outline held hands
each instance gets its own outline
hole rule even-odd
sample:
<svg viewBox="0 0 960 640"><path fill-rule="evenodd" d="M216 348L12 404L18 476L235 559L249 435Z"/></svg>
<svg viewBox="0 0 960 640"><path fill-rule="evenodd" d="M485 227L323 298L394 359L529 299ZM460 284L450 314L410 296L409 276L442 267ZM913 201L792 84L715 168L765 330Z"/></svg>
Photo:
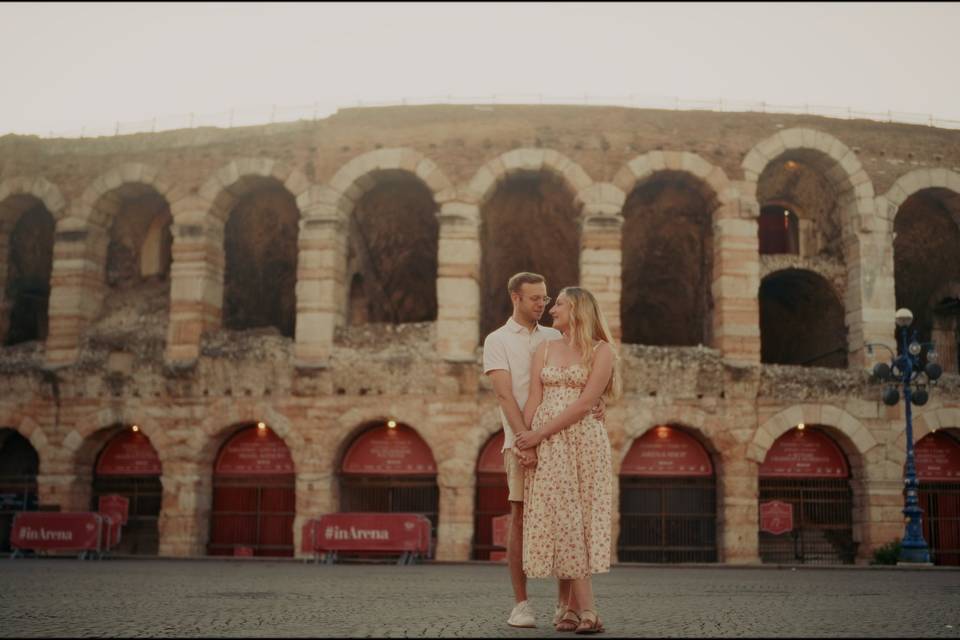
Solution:
<svg viewBox="0 0 960 640"><path fill-rule="evenodd" d="M606 406L605 401L602 396L592 410L592 416L598 421L603 422L605 416L605 412Z"/></svg>
<svg viewBox="0 0 960 640"><path fill-rule="evenodd" d="M521 451L518 449L514 448L514 452L521 466L525 469L531 469L537 467L538 458L536 453L536 449L529 449L525 451Z"/></svg>
<svg viewBox="0 0 960 640"><path fill-rule="evenodd" d="M515 447L519 450L524 450L534 448L542 441L543 437L539 432L528 430L520 433L516 436Z"/></svg>

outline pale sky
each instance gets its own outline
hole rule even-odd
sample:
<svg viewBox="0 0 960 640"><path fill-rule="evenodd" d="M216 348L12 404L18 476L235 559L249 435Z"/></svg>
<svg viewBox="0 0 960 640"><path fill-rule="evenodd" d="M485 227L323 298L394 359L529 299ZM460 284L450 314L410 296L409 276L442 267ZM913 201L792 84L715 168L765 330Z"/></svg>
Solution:
<svg viewBox="0 0 960 640"><path fill-rule="evenodd" d="M323 116L336 107L368 102L437 97L528 96L527 102L588 95L599 104L604 96L758 101L789 105L814 104L880 112L909 112L960 121L960 3L689 4L553 3L520 4L454 3L287 4L97 3L46 4L0 3L0 133L78 134L81 128L112 131L115 122L134 123L160 118L160 128L186 114L223 114L232 108L269 114L271 104L286 107L320 104Z"/></svg>

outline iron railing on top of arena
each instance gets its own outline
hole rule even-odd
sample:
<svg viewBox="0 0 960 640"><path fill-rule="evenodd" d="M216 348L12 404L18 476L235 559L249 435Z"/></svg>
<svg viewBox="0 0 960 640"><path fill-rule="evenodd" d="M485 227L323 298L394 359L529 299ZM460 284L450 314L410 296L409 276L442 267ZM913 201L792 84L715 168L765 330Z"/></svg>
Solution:
<svg viewBox="0 0 960 640"><path fill-rule="evenodd" d="M810 104L787 105L756 101L738 101L719 98L698 100L640 95L614 96L598 96L586 94L571 96L551 96L539 94L494 94L485 96L462 97L453 95L379 100L337 99L329 98L298 106L267 105L256 107L234 108L215 113L193 113L156 117L145 120L82 127L76 130L56 132L50 131L45 138L80 138L122 135L204 127L228 128L326 118L342 108L445 104L450 105L474 105L480 108L501 105L582 105L675 110L680 111L697 110L721 112L751 112L821 116L844 119L863 119L884 122L919 125L949 129L960 129L960 120L943 119L930 114L891 111L867 111L860 109Z"/></svg>

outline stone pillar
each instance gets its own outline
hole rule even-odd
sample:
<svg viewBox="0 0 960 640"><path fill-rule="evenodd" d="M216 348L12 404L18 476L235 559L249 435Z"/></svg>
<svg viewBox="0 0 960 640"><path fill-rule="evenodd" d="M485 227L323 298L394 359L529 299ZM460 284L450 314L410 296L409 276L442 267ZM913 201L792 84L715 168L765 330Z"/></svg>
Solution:
<svg viewBox="0 0 960 640"><path fill-rule="evenodd" d="M459 460L449 460L439 465L437 479L439 490L439 514L437 532L437 545L434 559L444 561L464 561L469 559L474 526L475 477L472 464L467 464Z"/></svg>
<svg viewBox="0 0 960 640"><path fill-rule="evenodd" d="M335 478L334 474L330 472L305 471L301 470L296 475L296 514L293 525L294 551L295 557L309 558L313 553L302 551L302 532L304 524L309 520L318 518L324 514L338 512L333 489Z"/></svg>
<svg viewBox="0 0 960 640"><path fill-rule="evenodd" d="M721 528L720 549L720 560L727 564L759 564L759 559L758 463L747 459L741 454L732 453L726 456L723 461L723 474L720 480L721 484L720 509L718 515L718 523Z"/></svg>
<svg viewBox="0 0 960 640"><path fill-rule="evenodd" d="M581 236L580 275L580 284L594 294L606 318L615 339L619 340L621 336L622 245L621 237L623 218L619 215L595 215L587 214L583 221Z"/></svg>
<svg viewBox="0 0 960 640"><path fill-rule="evenodd" d="M867 354L865 346L869 343L882 343L895 350L894 319L896 308L894 272L892 220L895 212L889 213L889 219L866 210L865 201L858 201L859 205L853 224L856 232L846 233L844 240L848 280L845 307L848 338L849 366L865 368L882 359L886 359L886 350L875 350L873 355ZM888 205L885 199L879 198L877 205L882 208Z"/></svg>
<svg viewBox="0 0 960 640"><path fill-rule="evenodd" d="M186 365L194 363L199 356L201 336L204 331L217 328L221 325L223 294L224 257L223 244L223 222L215 219L205 220L203 213L197 213L184 220L185 216L171 227L173 235L170 296L170 316L165 357L168 363Z"/></svg>
<svg viewBox="0 0 960 640"><path fill-rule="evenodd" d="M441 207L438 252L437 293L438 308L437 327L437 352L445 361L460 362L474 362L479 341L479 319L480 303L479 272L480 268L479 213L477 206L456 202L447 202Z"/></svg>
<svg viewBox="0 0 960 640"><path fill-rule="evenodd" d="M104 293L104 266L101 262L106 253L107 236L102 228L75 218L67 218L58 223L55 235L48 319L48 334L46 342L46 365L53 368L72 364L78 356L80 338L91 319L99 313Z"/></svg>
<svg viewBox="0 0 960 640"><path fill-rule="evenodd" d="M748 200L724 204L717 213L714 229L714 256L712 293L714 302L713 317L713 347L719 349L726 360L746 364L758 364L760 360L760 350L759 305L758 300L760 267L756 202Z"/></svg>
<svg viewBox="0 0 960 640"><path fill-rule="evenodd" d="M334 215L319 217L309 217L301 221L298 242L299 249L296 291L297 313L295 335L295 360L298 367L317 367L325 364L333 347L335 328L344 324L347 299L345 279L347 248L347 231L342 217Z"/></svg>
<svg viewBox="0 0 960 640"><path fill-rule="evenodd" d="M158 524L159 532L159 556L184 557L207 555L206 544L209 538L210 517L212 500L212 476L208 470L193 462L164 462L164 470L161 480L163 488L162 505Z"/></svg>
<svg viewBox="0 0 960 640"><path fill-rule="evenodd" d="M857 557L858 563L868 563L875 549L898 538L902 538L904 533L904 517L902 511L904 505L903 482L901 478L882 480L874 480L864 483L864 492L861 497L863 514L858 520L860 527L860 536Z"/></svg>

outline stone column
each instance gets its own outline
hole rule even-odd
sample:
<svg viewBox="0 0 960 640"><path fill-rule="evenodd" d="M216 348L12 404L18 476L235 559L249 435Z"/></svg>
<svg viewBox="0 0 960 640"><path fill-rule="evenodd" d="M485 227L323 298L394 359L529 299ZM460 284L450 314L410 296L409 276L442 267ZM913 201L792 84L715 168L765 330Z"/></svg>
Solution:
<svg viewBox="0 0 960 640"><path fill-rule="evenodd" d="M67 218L58 223L55 235L48 319L48 334L46 342L46 365L54 368L72 364L78 356L80 338L90 321L99 313L104 293L104 265L96 258L106 256L107 235L102 228L75 218Z"/></svg>
<svg viewBox="0 0 960 640"><path fill-rule="evenodd" d="M173 557L203 556L207 554L206 545L209 538L210 517L212 500L212 476L208 470L193 462L165 462L161 480L163 488L162 505L158 524L159 532L159 555Z"/></svg>
<svg viewBox="0 0 960 640"><path fill-rule="evenodd" d="M720 560L727 564L758 564L760 560L759 555L758 464L745 458L742 453L729 455L723 460L723 473L721 480L720 507L718 515L718 523L721 528L720 549Z"/></svg>
<svg viewBox="0 0 960 640"><path fill-rule="evenodd" d="M596 215L588 213L583 220L581 236L580 275L580 284L594 294L606 318L615 339L619 340L621 336L622 243L621 237L623 218L619 215L604 214Z"/></svg>
<svg viewBox="0 0 960 640"><path fill-rule="evenodd" d="M848 340L849 364L853 367L867 367L884 358L885 350L874 350L874 355L867 355L865 345L869 343L882 343L895 350L894 319L896 308L894 273L892 221L896 211L889 212L887 217L860 210L857 217L858 228L856 233L849 233L844 239L848 282L845 305ZM877 198L877 207L891 207L884 198Z"/></svg>
<svg viewBox="0 0 960 640"><path fill-rule="evenodd" d="M224 256L223 245L223 222L216 219L205 220L202 212L188 216L184 216L171 227L173 235L170 297L170 316L165 357L168 363L186 365L194 363L199 355L202 332L221 327L223 296Z"/></svg>
<svg viewBox="0 0 960 640"><path fill-rule="evenodd" d="M472 464L459 460L449 460L439 464L437 481L439 489L439 513L435 559L443 561L464 561L469 559L474 526L475 477Z"/></svg>
<svg viewBox="0 0 960 640"><path fill-rule="evenodd" d="M294 543L294 557L308 558L313 556L312 552L302 552L302 540L303 526L308 520L318 518L324 514L338 512L333 487L336 480L334 474L330 472L305 471L301 470L296 474L296 514L293 525Z"/></svg>
<svg viewBox="0 0 960 640"><path fill-rule="evenodd" d="M449 362L473 362L479 342L479 322L480 300L479 280L480 260L479 227L479 212L476 205L453 202L443 204L439 215L440 221L438 252L437 295L438 307L436 349L441 358Z"/></svg>
<svg viewBox="0 0 960 640"><path fill-rule="evenodd" d="M295 336L295 360L298 367L321 367L325 365L333 347L335 328L344 324L347 293L345 283L347 247L347 233L343 218L337 215L326 215L322 217L308 217L301 221L298 242L299 248L296 293L297 314Z"/></svg>
<svg viewBox="0 0 960 640"><path fill-rule="evenodd" d="M758 208L755 201L748 199L726 203L715 213L713 282L712 291L714 304L713 315L713 346L721 351L726 360L743 364L758 364L760 360L760 339L758 295L760 274L757 218Z"/></svg>

